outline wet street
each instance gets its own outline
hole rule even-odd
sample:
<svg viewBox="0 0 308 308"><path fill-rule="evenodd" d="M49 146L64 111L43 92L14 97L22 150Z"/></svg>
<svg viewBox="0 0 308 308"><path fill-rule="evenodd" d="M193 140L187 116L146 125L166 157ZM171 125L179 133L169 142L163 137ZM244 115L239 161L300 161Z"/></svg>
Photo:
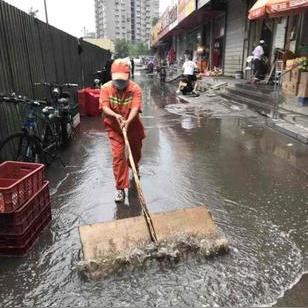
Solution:
<svg viewBox="0 0 308 308"><path fill-rule="evenodd" d="M144 93L144 106L143 121L147 131L141 169L141 180L150 211L156 212L207 204L215 220L230 242L230 255L202 261L192 260L180 263L170 268L153 268L126 273L97 282L84 281L77 270L80 257L79 225L135 216L141 213L134 193L130 192L125 205L117 205L113 202L114 190L109 143L99 118L83 118L80 132L73 145L62 154L68 167L63 168L57 161L47 172L52 194L53 221L28 256L17 259L1 259L0 280L0 301L3 306L221 306L268 306L276 304L280 306L308 306L308 300L308 263L308 147L265 126L266 119L241 105L233 104L218 97L207 97L203 103L182 103L175 97L175 86L162 86L149 77L140 74L135 80L142 86Z"/></svg>

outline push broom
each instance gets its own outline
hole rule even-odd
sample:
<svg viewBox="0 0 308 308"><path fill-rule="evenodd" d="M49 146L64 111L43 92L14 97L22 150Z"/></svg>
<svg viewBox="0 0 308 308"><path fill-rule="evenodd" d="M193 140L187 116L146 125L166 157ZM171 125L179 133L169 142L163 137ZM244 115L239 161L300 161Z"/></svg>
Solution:
<svg viewBox="0 0 308 308"><path fill-rule="evenodd" d="M79 226L79 231L81 242L83 255L82 268L85 274L92 279L96 279L107 276L112 273L122 270L127 265L140 266L150 259L163 260L174 260L178 261L188 253L192 252L204 256L210 256L224 253L228 251L228 243L218 230L206 206L202 206L177 210L168 212L150 214L145 200L140 181L132 154L127 135L127 131L124 129L123 134L130 163L134 178L139 200L143 215L141 216L106 222Z"/></svg>

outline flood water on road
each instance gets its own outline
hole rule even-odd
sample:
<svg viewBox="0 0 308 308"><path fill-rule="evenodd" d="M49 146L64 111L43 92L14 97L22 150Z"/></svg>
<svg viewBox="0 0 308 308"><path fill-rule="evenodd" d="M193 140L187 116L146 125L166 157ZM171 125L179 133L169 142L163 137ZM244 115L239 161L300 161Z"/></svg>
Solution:
<svg viewBox="0 0 308 308"><path fill-rule="evenodd" d="M231 104L218 97L208 97L204 101L186 105L176 99L172 85L163 87L144 75L135 77L144 90L144 107L143 120L147 131L141 169L141 181L150 211L155 212L207 204L217 224L229 240L231 250L228 255L204 261L192 260L175 265L171 268L153 268L126 273L97 282L85 282L80 276L76 267L80 256L79 225L140 215L140 209L136 204L136 196L130 192L125 206L113 203L114 185L108 140L99 119L83 119L79 136L72 146L64 152L65 168L56 163L49 169L47 175L51 183L53 218L50 228L44 231L39 242L28 256L20 259L1 259L0 280L0 301L3 306L22 305L35 306L71 306L122 306L126 305L141 306L227 306L272 305L308 271L308 166L307 147L266 127L264 118L240 105ZM306 304L308 283L306 278L299 283L298 295L291 304L299 306ZM288 303L288 296L279 300L281 305Z"/></svg>

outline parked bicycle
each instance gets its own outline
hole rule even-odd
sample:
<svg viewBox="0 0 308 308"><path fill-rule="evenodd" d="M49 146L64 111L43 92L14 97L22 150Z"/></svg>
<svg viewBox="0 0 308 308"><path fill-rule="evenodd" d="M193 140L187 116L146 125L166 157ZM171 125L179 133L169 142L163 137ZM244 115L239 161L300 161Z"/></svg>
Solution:
<svg viewBox="0 0 308 308"><path fill-rule="evenodd" d="M60 123L61 140L61 144L66 144L72 139L73 135L73 118L71 112L71 94L64 89L77 88L78 84L67 83L63 84L50 83L44 82L40 83L35 83L34 86L43 86L48 88L50 92L51 101L51 105L57 110Z"/></svg>
<svg viewBox="0 0 308 308"><path fill-rule="evenodd" d="M39 162L49 164L54 160L58 158L64 164L59 155L59 149L61 145L61 140L62 136L59 132L62 124L59 120L59 113L53 106L49 106L47 101L30 100L25 97L13 95L2 95L0 98L1 102L20 104L24 104L26 115L20 131L9 136L0 143L0 161L12 160L30 162Z"/></svg>

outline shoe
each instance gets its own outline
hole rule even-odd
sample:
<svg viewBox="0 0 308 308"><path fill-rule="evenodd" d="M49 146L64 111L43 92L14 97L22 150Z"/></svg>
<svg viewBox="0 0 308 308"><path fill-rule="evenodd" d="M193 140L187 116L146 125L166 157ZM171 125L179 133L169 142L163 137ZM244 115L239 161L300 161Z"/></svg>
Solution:
<svg viewBox="0 0 308 308"><path fill-rule="evenodd" d="M124 202L125 198L125 191L123 190L117 190L114 201L117 203L119 203Z"/></svg>
<svg viewBox="0 0 308 308"><path fill-rule="evenodd" d="M192 93L193 96L198 97L200 96L200 94L194 91Z"/></svg>

